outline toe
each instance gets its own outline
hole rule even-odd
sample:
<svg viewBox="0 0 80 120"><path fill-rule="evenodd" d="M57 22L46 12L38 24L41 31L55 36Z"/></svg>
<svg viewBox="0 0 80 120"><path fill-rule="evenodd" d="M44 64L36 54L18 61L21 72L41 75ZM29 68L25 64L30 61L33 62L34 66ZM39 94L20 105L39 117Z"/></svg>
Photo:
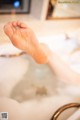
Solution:
<svg viewBox="0 0 80 120"><path fill-rule="evenodd" d="M27 28L28 26L26 24L19 21L17 21L17 25L22 28Z"/></svg>
<svg viewBox="0 0 80 120"><path fill-rule="evenodd" d="M17 22L15 21L13 21L12 24L15 28L17 26Z"/></svg>
<svg viewBox="0 0 80 120"><path fill-rule="evenodd" d="M27 25L23 23L22 23L19 25L23 28L27 28Z"/></svg>
<svg viewBox="0 0 80 120"><path fill-rule="evenodd" d="M10 23L9 23L5 25L3 29L5 30L3 31L7 34L5 35L8 35L8 37L11 37L13 33L13 30Z"/></svg>

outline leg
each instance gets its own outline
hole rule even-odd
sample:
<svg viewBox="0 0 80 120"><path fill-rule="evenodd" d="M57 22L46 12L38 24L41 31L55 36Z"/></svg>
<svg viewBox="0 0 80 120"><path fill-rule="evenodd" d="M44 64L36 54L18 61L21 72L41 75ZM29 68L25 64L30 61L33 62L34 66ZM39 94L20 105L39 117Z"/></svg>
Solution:
<svg viewBox="0 0 80 120"><path fill-rule="evenodd" d="M23 50L33 57L38 63L47 63L48 59L45 51L42 47L42 45L41 47L33 31L25 24L18 21L16 22L11 22L5 25L4 27L4 31L6 34L10 39L13 44L14 45L18 48Z"/></svg>

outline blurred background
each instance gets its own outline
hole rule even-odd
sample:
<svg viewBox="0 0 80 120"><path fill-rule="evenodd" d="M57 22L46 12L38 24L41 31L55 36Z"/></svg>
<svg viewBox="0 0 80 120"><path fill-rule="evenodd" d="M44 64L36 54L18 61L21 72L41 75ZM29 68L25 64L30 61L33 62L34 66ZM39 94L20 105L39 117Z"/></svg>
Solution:
<svg viewBox="0 0 80 120"><path fill-rule="evenodd" d="M35 32L38 36L53 35L53 34L70 32L78 29L80 25L80 19L79 21L80 13L80 9L79 11L80 5L80 1L78 0L72 0L71 2L68 0L5 0L0 0L0 25L3 27L4 24L8 22L17 20L22 21L30 25L30 26ZM2 35L2 31L1 33L1 37L3 37ZM6 38L4 37L4 39L8 39Z"/></svg>
<svg viewBox="0 0 80 120"><path fill-rule="evenodd" d="M42 15L42 19L44 15L44 19L49 18L77 18L75 17L79 18L80 16L79 11L80 13L80 1L78 0L70 0L72 1L66 0L42 0L38 1L40 0L8 0L4 1L6 0L1 0L0 3L0 13L2 14L6 14L10 13L11 14L15 13L15 14L17 13L22 14L26 13L24 14L30 14L34 16L34 14L36 18L37 17L41 18Z"/></svg>

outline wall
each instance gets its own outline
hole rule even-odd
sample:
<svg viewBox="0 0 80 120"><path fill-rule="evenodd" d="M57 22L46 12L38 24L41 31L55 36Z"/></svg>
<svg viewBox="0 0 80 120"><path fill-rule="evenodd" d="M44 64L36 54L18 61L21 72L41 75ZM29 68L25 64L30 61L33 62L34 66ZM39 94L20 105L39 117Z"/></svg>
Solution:
<svg viewBox="0 0 80 120"><path fill-rule="evenodd" d="M47 19L46 18L47 11L48 7L49 0L32 0L31 3L31 12L30 10L31 14L32 15L38 19L43 20Z"/></svg>

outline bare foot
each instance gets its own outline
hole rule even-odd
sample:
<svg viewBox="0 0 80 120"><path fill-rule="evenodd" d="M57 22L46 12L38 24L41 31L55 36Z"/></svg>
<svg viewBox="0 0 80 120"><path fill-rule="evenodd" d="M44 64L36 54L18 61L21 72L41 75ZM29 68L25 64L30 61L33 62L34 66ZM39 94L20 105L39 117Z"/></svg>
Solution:
<svg viewBox="0 0 80 120"><path fill-rule="evenodd" d="M47 61L47 57L46 52L43 48L42 46L41 48L41 46L37 40L37 39L33 31L31 30L33 29L31 29L25 24L18 21L17 22L13 22L7 23L4 27L4 31L6 34L10 39L13 44L13 45L22 50L26 52L32 56L38 63L46 63Z"/></svg>

